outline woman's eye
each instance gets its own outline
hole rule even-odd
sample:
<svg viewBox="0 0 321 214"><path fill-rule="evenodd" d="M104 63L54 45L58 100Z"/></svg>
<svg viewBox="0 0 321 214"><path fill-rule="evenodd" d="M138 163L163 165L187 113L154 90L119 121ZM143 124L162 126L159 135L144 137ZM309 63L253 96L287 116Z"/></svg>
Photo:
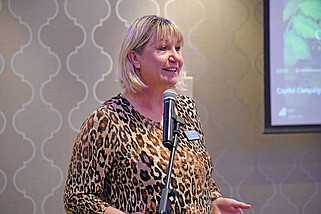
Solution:
<svg viewBox="0 0 321 214"><path fill-rule="evenodd" d="M166 49L166 46L161 46L159 49L159 50L164 51L166 51L167 47Z"/></svg>
<svg viewBox="0 0 321 214"><path fill-rule="evenodd" d="M181 47L177 47L175 48L178 53L181 49Z"/></svg>

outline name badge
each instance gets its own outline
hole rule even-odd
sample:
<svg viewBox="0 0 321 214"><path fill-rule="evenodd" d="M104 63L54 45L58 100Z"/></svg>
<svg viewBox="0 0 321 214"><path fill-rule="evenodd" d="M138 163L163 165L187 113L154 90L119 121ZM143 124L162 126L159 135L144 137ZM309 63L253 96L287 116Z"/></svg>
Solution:
<svg viewBox="0 0 321 214"><path fill-rule="evenodd" d="M190 140L199 140L199 135L197 131L193 130L187 130L183 132L185 133L185 134L189 141Z"/></svg>

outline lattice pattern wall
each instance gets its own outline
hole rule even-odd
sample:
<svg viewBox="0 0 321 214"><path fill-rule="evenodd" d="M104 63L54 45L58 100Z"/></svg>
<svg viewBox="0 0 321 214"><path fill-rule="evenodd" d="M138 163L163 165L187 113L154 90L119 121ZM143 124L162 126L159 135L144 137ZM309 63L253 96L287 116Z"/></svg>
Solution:
<svg viewBox="0 0 321 214"><path fill-rule="evenodd" d="M321 213L321 137L320 133L312 134L263 135L264 114L263 91L263 0L89 0L0 0L0 213L63 213L62 196L64 181L74 139L81 122L95 108L106 99L119 92L120 88L115 81L116 60L123 32L134 19L145 14L157 14L174 20L184 32L185 38L184 57L186 74L194 79L189 92L195 99L203 121L208 147L215 161L215 177L224 195L253 203L253 209L245 212L262 214L293 213L316 214Z"/></svg>

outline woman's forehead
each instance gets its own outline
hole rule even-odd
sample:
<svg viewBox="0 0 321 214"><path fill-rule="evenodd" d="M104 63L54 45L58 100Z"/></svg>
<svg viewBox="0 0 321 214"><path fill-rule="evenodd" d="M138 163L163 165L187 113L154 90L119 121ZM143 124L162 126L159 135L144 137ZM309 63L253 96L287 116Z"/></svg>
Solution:
<svg viewBox="0 0 321 214"><path fill-rule="evenodd" d="M182 38L178 35L174 33L169 33L165 34L165 33L158 34L154 33L154 35L153 35L151 40L153 41L151 42L160 43L177 43L181 44L182 42Z"/></svg>

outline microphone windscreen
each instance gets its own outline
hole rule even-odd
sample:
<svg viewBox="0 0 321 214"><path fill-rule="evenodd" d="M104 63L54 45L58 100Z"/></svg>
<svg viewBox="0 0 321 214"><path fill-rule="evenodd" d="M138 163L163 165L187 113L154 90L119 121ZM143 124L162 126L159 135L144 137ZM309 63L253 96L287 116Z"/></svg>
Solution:
<svg viewBox="0 0 321 214"><path fill-rule="evenodd" d="M166 89L163 93L163 97L162 95L163 101L164 101L168 99L172 99L173 100L176 102L177 98L177 94L175 90L171 89Z"/></svg>

